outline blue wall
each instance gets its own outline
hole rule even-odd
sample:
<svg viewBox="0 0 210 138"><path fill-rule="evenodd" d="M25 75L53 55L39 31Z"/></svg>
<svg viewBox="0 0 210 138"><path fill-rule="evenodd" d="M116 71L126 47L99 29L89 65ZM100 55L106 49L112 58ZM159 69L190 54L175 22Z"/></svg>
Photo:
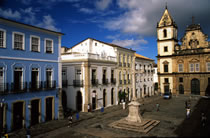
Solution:
<svg viewBox="0 0 210 138"><path fill-rule="evenodd" d="M11 123L12 113L12 104L16 101L21 100L25 102L25 124L27 128L29 125L29 110L27 107L32 99L36 98L41 100L41 122L45 122L45 101L46 97L53 97L55 102L54 103L54 112L55 118L53 119L58 119L58 91L59 75L62 74L58 72L58 59L59 53L58 48L59 44L59 35L55 33L43 31L26 26L18 25L15 23L8 24L0 21L0 29L6 30L6 48L0 48L0 67L3 67L4 69L5 82L9 84L13 82L14 75L13 77L15 67L23 67L23 82L31 82L31 70L33 66L39 68L39 81L45 81L46 71L47 68L52 68L53 72L53 78L56 82L56 89L46 90L43 89L35 92L31 92L28 89L26 92L13 94L12 92L8 92L7 94L3 95L0 94L0 102L3 98L6 105L7 105L6 114L6 118L7 132L10 132L12 128L11 127L12 121ZM13 43L12 38L13 32L20 32L25 34L25 50L14 50L12 47ZM40 52L34 52L30 51L30 35L34 35L40 37ZM53 54L45 53L44 46L44 38L53 39ZM8 89L11 89L10 84Z"/></svg>

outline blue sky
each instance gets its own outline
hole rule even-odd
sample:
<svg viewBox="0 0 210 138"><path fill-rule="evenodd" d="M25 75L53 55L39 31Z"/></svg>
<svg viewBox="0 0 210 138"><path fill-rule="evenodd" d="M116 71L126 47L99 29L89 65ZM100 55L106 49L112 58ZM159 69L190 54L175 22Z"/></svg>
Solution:
<svg viewBox="0 0 210 138"><path fill-rule="evenodd" d="M62 46L71 47L77 43L89 37L91 37L105 42L118 44L118 45L135 50L142 55L156 60L157 53L156 30L156 26L164 11L166 3L171 14L178 26L178 35L179 39L183 36L186 26L191 24L191 17L195 15L195 23L200 23L205 34L210 35L210 20L209 16L210 12L210 0L204 0L201 1L195 0L124 0L0 0L0 16L6 18L37 26L56 31L59 31L65 34L62 38Z"/></svg>

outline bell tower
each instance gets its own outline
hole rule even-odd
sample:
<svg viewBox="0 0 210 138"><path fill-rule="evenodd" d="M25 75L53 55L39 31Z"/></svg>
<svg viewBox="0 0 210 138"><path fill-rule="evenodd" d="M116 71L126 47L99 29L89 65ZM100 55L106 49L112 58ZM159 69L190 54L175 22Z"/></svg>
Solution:
<svg viewBox="0 0 210 138"><path fill-rule="evenodd" d="M173 75L172 77L173 68L172 55L174 54L174 50L175 46L178 42L177 37L177 26L175 22L173 20L168 10L167 5L165 9L165 10L160 20L157 24L157 44L158 54L157 58L158 64L158 70L159 76L158 74L159 84L158 91L162 93L170 93L168 92L176 93L174 92L173 91Z"/></svg>
<svg viewBox="0 0 210 138"><path fill-rule="evenodd" d="M158 24L157 25L157 39L158 51L158 55L161 56L171 55L174 53L174 49L175 43L176 45L178 41L177 38L177 26L175 22L173 20L168 10L167 5L165 9L165 10Z"/></svg>

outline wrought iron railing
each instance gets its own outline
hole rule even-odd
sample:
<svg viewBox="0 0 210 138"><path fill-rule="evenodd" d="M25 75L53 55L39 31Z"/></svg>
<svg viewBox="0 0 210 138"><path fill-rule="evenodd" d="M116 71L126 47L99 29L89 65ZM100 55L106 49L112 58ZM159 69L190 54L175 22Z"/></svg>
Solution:
<svg viewBox="0 0 210 138"><path fill-rule="evenodd" d="M92 78L91 83L93 86L97 86L98 84L98 79L93 79Z"/></svg>
<svg viewBox="0 0 210 138"><path fill-rule="evenodd" d="M68 80L62 80L62 87L67 87L68 85Z"/></svg>
<svg viewBox="0 0 210 138"><path fill-rule="evenodd" d="M55 89L56 87L56 81L54 80L50 81L45 81L44 84L44 89Z"/></svg>
<svg viewBox="0 0 210 138"><path fill-rule="evenodd" d="M8 91L9 85L9 83L0 83L0 95L2 95L7 94L9 90Z"/></svg>
<svg viewBox="0 0 210 138"><path fill-rule="evenodd" d="M11 93L22 92L26 92L27 90L27 82L21 82L19 83L11 83Z"/></svg>
<svg viewBox="0 0 210 138"><path fill-rule="evenodd" d="M34 82L29 82L29 89L30 91L34 91L41 90L43 86L43 82L41 81L36 81Z"/></svg>
<svg viewBox="0 0 210 138"><path fill-rule="evenodd" d="M73 86L76 87L83 87L83 80L73 80Z"/></svg>
<svg viewBox="0 0 210 138"><path fill-rule="evenodd" d="M115 78L111 78L111 84L116 84L116 79Z"/></svg>
<svg viewBox="0 0 210 138"><path fill-rule="evenodd" d="M108 83L108 79L103 78L102 80L102 84L107 85Z"/></svg>

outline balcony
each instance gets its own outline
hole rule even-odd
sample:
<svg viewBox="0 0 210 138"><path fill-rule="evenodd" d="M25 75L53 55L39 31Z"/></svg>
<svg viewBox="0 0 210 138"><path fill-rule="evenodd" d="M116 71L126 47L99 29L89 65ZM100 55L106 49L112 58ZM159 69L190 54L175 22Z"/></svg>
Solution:
<svg viewBox="0 0 210 138"><path fill-rule="evenodd" d="M7 94L9 90L8 89L9 83L0 83L0 95L2 95Z"/></svg>
<svg viewBox="0 0 210 138"><path fill-rule="evenodd" d="M124 84L126 84L126 80L124 80Z"/></svg>
<svg viewBox="0 0 210 138"><path fill-rule="evenodd" d="M6 83L0 84L0 95L8 94L13 93L19 93L30 92L39 91L43 90L56 89L56 82L55 80L53 81L48 81L42 82L44 81L31 82L27 83L29 82L13 83Z"/></svg>
<svg viewBox="0 0 210 138"><path fill-rule="evenodd" d="M76 87L83 87L83 80L73 80L73 86Z"/></svg>
<svg viewBox="0 0 210 138"><path fill-rule="evenodd" d="M123 66L126 67L126 63L123 63Z"/></svg>
<svg viewBox="0 0 210 138"><path fill-rule="evenodd" d="M92 79L91 82L92 86L97 86L98 84L98 79Z"/></svg>
<svg viewBox="0 0 210 138"><path fill-rule="evenodd" d="M102 83L103 85L107 85L108 83L108 79L102 79Z"/></svg>
<svg viewBox="0 0 210 138"><path fill-rule="evenodd" d="M61 58L63 58L61 59L65 61L66 60L70 61L69 60L87 59L101 60L105 61L104 60L106 61L117 62L117 61L116 57L110 56L106 56L98 54L88 53L65 53L67 54L63 54Z"/></svg>
<svg viewBox="0 0 210 138"><path fill-rule="evenodd" d="M62 80L62 87L66 88L68 85L68 80Z"/></svg>
<svg viewBox="0 0 210 138"><path fill-rule="evenodd" d="M116 79L115 78L111 78L111 84L115 84L114 85L116 84Z"/></svg>
<svg viewBox="0 0 210 138"><path fill-rule="evenodd" d="M38 81L36 82L29 82L29 89L30 91L34 91L41 90L43 85L43 82L42 81Z"/></svg>
<svg viewBox="0 0 210 138"><path fill-rule="evenodd" d="M24 92L28 91L27 90L27 82L22 82L20 83L11 83L11 93Z"/></svg>
<svg viewBox="0 0 210 138"><path fill-rule="evenodd" d="M45 81L44 84L44 89L55 89L56 87L56 81L55 80L53 81Z"/></svg>
<svg viewBox="0 0 210 138"><path fill-rule="evenodd" d="M122 84L122 80L119 80L119 84Z"/></svg>

